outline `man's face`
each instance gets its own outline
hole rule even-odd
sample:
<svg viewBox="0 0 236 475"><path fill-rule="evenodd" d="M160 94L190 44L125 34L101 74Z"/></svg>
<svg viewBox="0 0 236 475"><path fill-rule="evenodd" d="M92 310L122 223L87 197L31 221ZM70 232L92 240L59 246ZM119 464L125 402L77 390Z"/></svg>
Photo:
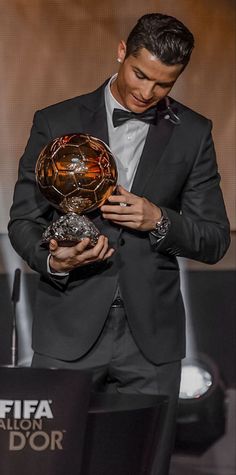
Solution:
<svg viewBox="0 0 236 475"><path fill-rule="evenodd" d="M162 99L169 93L175 82L183 69L183 64L169 66L164 64L154 55L144 48L140 49L136 57L132 55L125 58L126 47L124 42L120 42L118 50L118 57L122 62L119 69L118 76L111 86L111 91L118 102L126 108L135 113L141 113L158 103Z"/></svg>

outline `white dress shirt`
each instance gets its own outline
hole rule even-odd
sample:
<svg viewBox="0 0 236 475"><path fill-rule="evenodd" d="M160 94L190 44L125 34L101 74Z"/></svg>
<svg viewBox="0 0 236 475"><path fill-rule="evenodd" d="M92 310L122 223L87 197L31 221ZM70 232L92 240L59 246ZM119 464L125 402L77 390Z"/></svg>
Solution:
<svg viewBox="0 0 236 475"><path fill-rule="evenodd" d="M108 127L109 145L116 161L118 172L118 184L122 185L126 190L130 191L144 146L145 141L150 125L136 119L132 119L117 127L113 127L112 116L114 108L122 109L127 111L114 97L111 92L111 83L115 80L116 76L115 74L110 80L105 89L105 101Z"/></svg>

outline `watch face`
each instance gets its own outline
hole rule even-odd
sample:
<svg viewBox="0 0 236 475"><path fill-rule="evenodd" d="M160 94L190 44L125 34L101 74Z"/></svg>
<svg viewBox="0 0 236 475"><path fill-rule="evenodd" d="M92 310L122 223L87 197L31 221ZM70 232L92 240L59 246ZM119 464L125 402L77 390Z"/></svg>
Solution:
<svg viewBox="0 0 236 475"><path fill-rule="evenodd" d="M169 218L163 215L161 222L156 224L156 226L155 230L152 231L152 234L158 238L159 237L163 237L166 235L169 228L170 223Z"/></svg>

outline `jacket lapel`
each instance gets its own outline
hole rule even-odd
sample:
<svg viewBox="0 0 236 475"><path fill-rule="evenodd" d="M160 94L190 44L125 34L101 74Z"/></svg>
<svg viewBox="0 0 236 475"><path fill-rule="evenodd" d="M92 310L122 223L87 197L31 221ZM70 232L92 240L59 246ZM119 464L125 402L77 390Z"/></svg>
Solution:
<svg viewBox="0 0 236 475"><path fill-rule="evenodd" d="M108 130L105 105L104 92L105 83L98 89L94 92L85 96L81 97L80 106L81 121L84 133L86 133L98 138L108 144Z"/></svg>
<svg viewBox="0 0 236 475"><path fill-rule="evenodd" d="M158 121L156 126L150 125L149 131L146 140L144 147L137 170L131 191L132 193L141 195L142 194L149 179L157 168L166 147L169 141L175 126L168 120L163 118Z"/></svg>

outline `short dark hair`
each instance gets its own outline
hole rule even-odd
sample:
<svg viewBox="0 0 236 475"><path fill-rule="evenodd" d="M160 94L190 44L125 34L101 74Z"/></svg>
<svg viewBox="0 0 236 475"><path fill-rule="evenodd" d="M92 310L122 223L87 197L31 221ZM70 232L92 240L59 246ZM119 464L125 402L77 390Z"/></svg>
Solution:
<svg viewBox="0 0 236 475"><path fill-rule="evenodd" d="M166 65L183 64L185 67L189 61L194 45L194 39L193 35L183 23L173 17L159 13L151 13L141 17L128 36L127 43L126 57L131 55L136 56L141 48L145 48L159 59Z"/></svg>

